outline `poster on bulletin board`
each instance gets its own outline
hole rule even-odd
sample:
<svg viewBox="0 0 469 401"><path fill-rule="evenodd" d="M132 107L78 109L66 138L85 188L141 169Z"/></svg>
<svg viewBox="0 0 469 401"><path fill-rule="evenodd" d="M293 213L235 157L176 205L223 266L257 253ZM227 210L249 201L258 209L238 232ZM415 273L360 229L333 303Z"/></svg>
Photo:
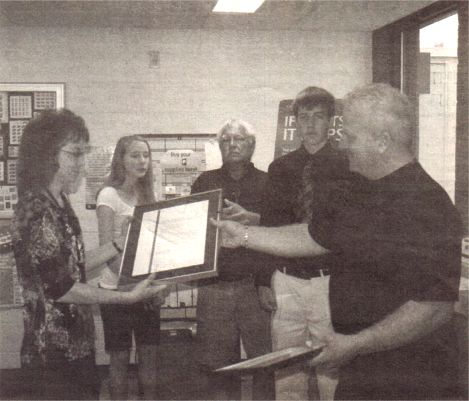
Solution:
<svg viewBox="0 0 469 401"><path fill-rule="evenodd" d="M17 192L16 188L17 178L17 164L19 148L24 129L30 120L44 110L64 107L64 84L60 83L0 83L0 219L8 219L12 217L14 208L17 202Z"/></svg>
<svg viewBox="0 0 469 401"><path fill-rule="evenodd" d="M64 84L32 83L0 83L0 306L12 307L22 305L23 301L17 275L14 256L11 247L11 236L9 231L10 221L13 215L14 208L18 201L17 186L17 168L19 148L24 129L30 120L46 109L55 109L64 107Z"/></svg>
<svg viewBox="0 0 469 401"><path fill-rule="evenodd" d="M280 100L279 107L276 138L275 141L275 148L274 157L275 159L295 150L300 146L301 142L300 138L296 135L296 120L292 110L294 99ZM342 105L340 100L336 100L335 108L336 112L331 121L328 133L329 137L332 139L336 138L338 134L340 135L342 128Z"/></svg>

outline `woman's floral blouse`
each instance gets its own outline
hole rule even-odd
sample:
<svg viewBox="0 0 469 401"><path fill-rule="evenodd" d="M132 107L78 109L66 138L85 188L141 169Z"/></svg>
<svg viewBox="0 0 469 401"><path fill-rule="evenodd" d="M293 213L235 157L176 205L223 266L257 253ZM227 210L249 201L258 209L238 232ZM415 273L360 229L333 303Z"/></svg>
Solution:
<svg viewBox="0 0 469 401"><path fill-rule="evenodd" d="M24 303L24 336L21 351L22 366L36 367L80 359L94 355L94 323L90 306L56 302L77 282L86 283L83 240L77 218L65 196L63 209L48 193L30 193L24 195L17 206L12 224L13 249L16 260L19 279L23 291Z"/></svg>

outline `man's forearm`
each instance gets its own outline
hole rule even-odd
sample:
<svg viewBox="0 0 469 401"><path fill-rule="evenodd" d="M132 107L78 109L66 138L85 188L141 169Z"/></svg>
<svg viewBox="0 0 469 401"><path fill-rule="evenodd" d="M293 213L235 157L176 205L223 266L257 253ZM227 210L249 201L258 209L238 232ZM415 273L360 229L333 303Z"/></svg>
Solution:
<svg viewBox="0 0 469 401"><path fill-rule="evenodd" d="M448 321L451 317L453 310L453 302L421 302L409 301L378 323L352 336L359 355L382 351L399 347L415 341L433 331Z"/></svg>
<svg viewBox="0 0 469 401"><path fill-rule="evenodd" d="M320 255L329 252L327 250L315 242L309 234L307 224L297 224L293 225L278 227L261 227L253 226L247 227L244 237L245 239L243 245L251 249L277 256L288 257L303 257Z"/></svg>

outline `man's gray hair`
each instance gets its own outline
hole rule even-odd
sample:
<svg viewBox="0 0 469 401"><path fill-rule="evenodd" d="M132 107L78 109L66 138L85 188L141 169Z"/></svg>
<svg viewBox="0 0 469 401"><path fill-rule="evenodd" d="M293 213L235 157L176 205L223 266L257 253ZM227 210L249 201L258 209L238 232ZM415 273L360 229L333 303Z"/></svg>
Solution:
<svg viewBox="0 0 469 401"><path fill-rule="evenodd" d="M252 125L245 121L238 119L229 119L223 124L218 134L217 139L220 140L227 130L232 129L236 129L241 134L247 137L253 147L256 142L256 133Z"/></svg>
<svg viewBox="0 0 469 401"><path fill-rule="evenodd" d="M367 116L366 121L362 121L373 133L388 132L394 142L410 150L412 146L414 131L415 114L413 106L408 97L389 85L382 83L374 83L357 88L346 95L343 100L344 111L348 109L354 110L357 106Z"/></svg>

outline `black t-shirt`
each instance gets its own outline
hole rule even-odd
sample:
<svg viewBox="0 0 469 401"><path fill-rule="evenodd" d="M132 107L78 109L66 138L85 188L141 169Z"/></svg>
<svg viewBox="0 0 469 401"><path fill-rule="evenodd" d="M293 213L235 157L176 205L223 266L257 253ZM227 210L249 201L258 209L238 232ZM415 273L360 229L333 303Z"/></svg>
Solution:
<svg viewBox="0 0 469 401"><path fill-rule="evenodd" d="M373 181L363 179L354 181L350 188L336 188L327 212L314 216L309 228L310 234L315 241L333 252L335 262L331 264L332 269L330 287L331 317L336 331L345 334L355 333L381 320L407 301L457 301L461 263L460 257L461 223L458 213L446 193L417 163L413 161L384 178Z"/></svg>
<svg viewBox="0 0 469 401"><path fill-rule="evenodd" d="M380 321L408 301L453 301L457 299L460 273L460 251L461 223L458 213L445 192L416 162L406 165L380 180L370 181L362 177L341 188L335 188L326 212L313 217L309 230L313 239L332 252L335 262L331 263L330 294L331 317L335 331L344 334L356 333ZM416 341L398 348L359 356L341 367L339 384L335 397L339 399L454 399L457 376L457 365L455 333L450 322Z"/></svg>

